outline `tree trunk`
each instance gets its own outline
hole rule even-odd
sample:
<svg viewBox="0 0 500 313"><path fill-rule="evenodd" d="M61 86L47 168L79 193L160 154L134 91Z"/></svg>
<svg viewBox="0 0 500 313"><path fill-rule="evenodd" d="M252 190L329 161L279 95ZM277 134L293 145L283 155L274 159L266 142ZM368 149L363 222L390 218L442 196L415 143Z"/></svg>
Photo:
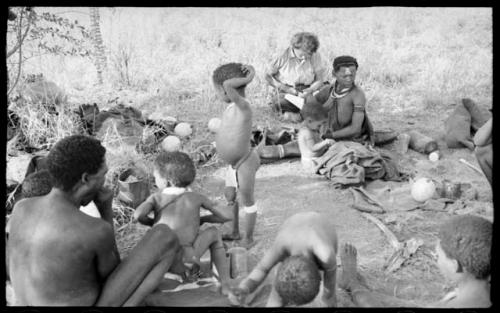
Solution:
<svg viewBox="0 0 500 313"><path fill-rule="evenodd" d="M95 7L90 7L91 28L91 32L96 55L95 63L97 70L99 84L103 84L103 73L106 69L106 56L101 33L100 28L100 23L99 8Z"/></svg>

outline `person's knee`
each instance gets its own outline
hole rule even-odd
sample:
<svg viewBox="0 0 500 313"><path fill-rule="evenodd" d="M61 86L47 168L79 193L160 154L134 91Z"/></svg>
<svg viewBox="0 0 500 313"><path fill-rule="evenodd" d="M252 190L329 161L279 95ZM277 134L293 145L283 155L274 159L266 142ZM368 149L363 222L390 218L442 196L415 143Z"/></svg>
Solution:
<svg viewBox="0 0 500 313"><path fill-rule="evenodd" d="M206 235L211 242L217 242L222 239L221 235L218 229L215 226L211 226L205 229L205 231Z"/></svg>
<svg viewBox="0 0 500 313"><path fill-rule="evenodd" d="M478 160L482 159L482 158L484 154L484 147L476 146L476 149L475 147L474 153L476 157Z"/></svg>
<svg viewBox="0 0 500 313"><path fill-rule="evenodd" d="M237 191L235 187L225 187L224 191L224 195L227 202L229 203L233 203L236 201L237 195Z"/></svg>
<svg viewBox="0 0 500 313"><path fill-rule="evenodd" d="M491 152L491 148L488 146L477 146L475 149L475 154L477 159L482 161L483 160L486 158L487 158L488 154Z"/></svg>

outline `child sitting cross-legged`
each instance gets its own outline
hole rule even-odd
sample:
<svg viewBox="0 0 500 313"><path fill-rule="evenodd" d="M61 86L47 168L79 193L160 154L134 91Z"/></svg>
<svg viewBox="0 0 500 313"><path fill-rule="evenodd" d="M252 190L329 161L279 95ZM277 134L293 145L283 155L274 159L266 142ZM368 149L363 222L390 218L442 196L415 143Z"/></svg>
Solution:
<svg viewBox="0 0 500 313"><path fill-rule="evenodd" d="M189 190L189 186L194 180L196 174L194 164L190 157L185 153L178 151L174 152L162 152L156 159L154 163L154 175L156 184L160 191L151 195L135 209L134 219L142 224L154 227L155 225L166 224L175 232L183 249L183 263L185 267L192 269L191 274L200 266L200 258L208 249L221 281L221 290L225 295L228 289L229 275L229 266L219 229L213 226L200 230L200 225L205 222L216 223L223 223L231 220L231 214L216 208L212 202L205 196ZM200 208L208 210L213 214L200 217ZM153 213L153 217L149 217L150 213Z"/></svg>
<svg viewBox="0 0 500 313"><path fill-rule="evenodd" d="M324 107L315 103L306 103L303 107L301 113L304 119L302 126L299 130L298 137L298 143L301 155L301 162L304 169L309 172L314 173L314 169L316 166L315 160L326 152L329 147L335 143L335 140L331 139L326 139L322 140L320 136L320 129L326 122L328 117L328 113Z"/></svg>

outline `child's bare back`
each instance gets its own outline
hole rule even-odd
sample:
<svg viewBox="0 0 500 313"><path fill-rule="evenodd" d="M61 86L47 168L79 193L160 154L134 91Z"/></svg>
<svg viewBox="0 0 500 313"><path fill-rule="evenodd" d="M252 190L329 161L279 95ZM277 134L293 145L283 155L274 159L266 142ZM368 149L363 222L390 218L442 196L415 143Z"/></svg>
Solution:
<svg viewBox="0 0 500 313"><path fill-rule="evenodd" d="M198 235L200 223L200 208L199 194L192 192L186 192L172 200L172 195L162 194L159 196L167 200L171 199L168 204L164 207L155 208L155 213L158 217L156 224L166 224L176 233L182 246L192 245Z"/></svg>

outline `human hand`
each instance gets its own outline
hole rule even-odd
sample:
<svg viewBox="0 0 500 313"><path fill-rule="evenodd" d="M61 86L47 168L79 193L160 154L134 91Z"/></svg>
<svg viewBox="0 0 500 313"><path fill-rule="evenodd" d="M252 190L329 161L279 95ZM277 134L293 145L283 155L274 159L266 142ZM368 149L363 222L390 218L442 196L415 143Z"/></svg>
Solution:
<svg viewBox="0 0 500 313"><path fill-rule="evenodd" d="M249 65L242 65L241 67L242 71L246 76L247 74L247 78L251 80L254 76L255 74L255 70L253 66L248 64Z"/></svg>
<svg viewBox="0 0 500 313"><path fill-rule="evenodd" d="M334 144L335 143L337 142L335 140L330 138L326 138L325 140L324 138L324 142L325 142L327 146L330 146Z"/></svg>
<svg viewBox="0 0 500 313"><path fill-rule="evenodd" d="M243 288L239 286L235 287L230 288L228 296L229 302L230 300L231 305L240 307L242 306L246 306L246 301L249 294L249 292L247 288Z"/></svg>
<svg viewBox="0 0 500 313"><path fill-rule="evenodd" d="M292 87L288 87L286 90L287 93L297 96L299 95L299 93L296 89Z"/></svg>
<svg viewBox="0 0 500 313"><path fill-rule="evenodd" d="M113 197L113 192L112 190L108 188L103 186L102 188L98 190L93 199L93 201L98 208L103 205L111 201Z"/></svg>
<svg viewBox="0 0 500 313"><path fill-rule="evenodd" d="M301 92L299 92L298 96L305 99L306 98L313 93L312 92L312 91L308 89L306 89Z"/></svg>

